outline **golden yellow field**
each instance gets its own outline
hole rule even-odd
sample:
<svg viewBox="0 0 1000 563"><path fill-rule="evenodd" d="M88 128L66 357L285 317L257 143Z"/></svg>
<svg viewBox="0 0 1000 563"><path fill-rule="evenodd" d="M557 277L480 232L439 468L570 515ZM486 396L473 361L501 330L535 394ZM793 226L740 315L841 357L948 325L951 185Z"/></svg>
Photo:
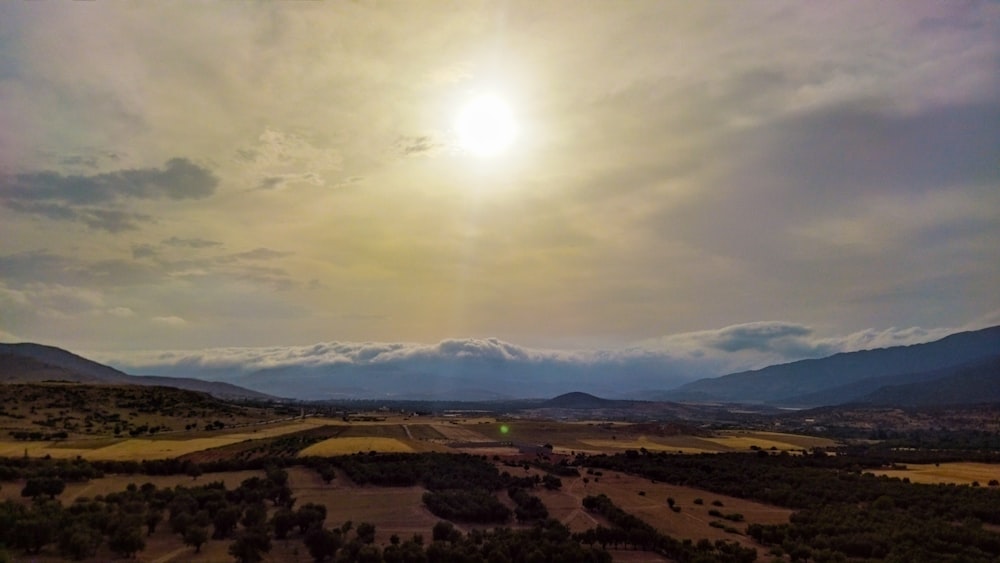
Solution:
<svg viewBox="0 0 1000 563"><path fill-rule="evenodd" d="M329 456L373 451L384 452L414 452L415 450L401 440L393 438L375 437L340 437L328 439L310 446L299 452L299 456Z"/></svg>
<svg viewBox="0 0 1000 563"><path fill-rule="evenodd" d="M888 470L872 471L873 474L899 478L907 478L913 483L935 484L940 483L969 484L976 482L985 487L992 480L1000 480L1000 465L968 462L958 462L954 463L928 464L908 464L905 470Z"/></svg>

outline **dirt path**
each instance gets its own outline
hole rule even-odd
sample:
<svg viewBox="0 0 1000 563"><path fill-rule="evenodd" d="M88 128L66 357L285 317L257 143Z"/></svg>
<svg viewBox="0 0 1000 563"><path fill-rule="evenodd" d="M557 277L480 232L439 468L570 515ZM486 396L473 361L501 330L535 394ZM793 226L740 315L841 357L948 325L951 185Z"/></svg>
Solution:
<svg viewBox="0 0 1000 563"><path fill-rule="evenodd" d="M590 513L582 508L582 503L585 493L578 492L583 485L583 478L575 478L571 479L567 479L569 485L562 488L562 492L566 495L574 499L577 506L575 509L562 519L562 523L568 526L574 519L581 516L587 519L596 527L599 523Z"/></svg>
<svg viewBox="0 0 1000 563"><path fill-rule="evenodd" d="M150 563L168 563L172 561L176 558L185 553L191 550L191 546L184 546L174 550L155 559Z"/></svg>

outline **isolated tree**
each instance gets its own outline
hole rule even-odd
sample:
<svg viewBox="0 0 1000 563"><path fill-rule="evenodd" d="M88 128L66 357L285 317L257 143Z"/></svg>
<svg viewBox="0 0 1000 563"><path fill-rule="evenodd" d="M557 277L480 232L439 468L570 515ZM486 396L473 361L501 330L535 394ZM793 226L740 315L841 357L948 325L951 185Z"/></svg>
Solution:
<svg viewBox="0 0 1000 563"><path fill-rule="evenodd" d="M343 544L342 536L339 530L335 531L328 530L321 527L312 527L305 535L303 540L310 554L316 563L321 563L333 557Z"/></svg>
<svg viewBox="0 0 1000 563"><path fill-rule="evenodd" d="M141 528L137 525L130 525L124 524L119 526L109 539L108 545L111 550L120 555L127 558L131 558L138 552L145 548L145 541L141 533Z"/></svg>
<svg viewBox="0 0 1000 563"><path fill-rule="evenodd" d="M331 465L323 465L319 467L318 472L322 480L328 485L334 480L336 475L334 470Z"/></svg>
<svg viewBox="0 0 1000 563"><path fill-rule="evenodd" d="M277 510L272 517L270 522L275 534L275 538L283 540L287 537L288 533L292 531L296 525L296 515L291 509L283 507Z"/></svg>
<svg viewBox="0 0 1000 563"><path fill-rule="evenodd" d="M237 536L235 541L230 546L228 552L240 563L259 563L263 558L264 554L268 553L271 549L271 542L270 537L266 528L261 526L251 528L242 530Z"/></svg>
<svg viewBox="0 0 1000 563"><path fill-rule="evenodd" d="M150 509L145 516L145 522L147 529L147 536L151 536L155 532L156 528L163 518L162 510Z"/></svg>
<svg viewBox="0 0 1000 563"><path fill-rule="evenodd" d="M239 507L231 506L227 506L218 510L212 520L214 529L213 538L220 539L227 538L234 530L240 519L241 511Z"/></svg>
<svg viewBox="0 0 1000 563"><path fill-rule="evenodd" d="M185 474L192 477L193 480L196 480L202 473L202 469L200 465L189 460L185 466Z"/></svg>
<svg viewBox="0 0 1000 563"><path fill-rule="evenodd" d="M304 533L308 531L312 526L317 525L321 526L326 517L326 510L325 506L312 503L308 503L300 507L296 514L296 524L300 527L300 532Z"/></svg>
<svg viewBox="0 0 1000 563"><path fill-rule="evenodd" d="M455 542L461 539L461 532L455 529L454 525L450 522L442 520L435 524L432 530L432 537L433 541L440 541Z"/></svg>
<svg viewBox="0 0 1000 563"><path fill-rule="evenodd" d="M365 544L370 544L374 543L376 530L375 525L367 522L362 522L357 526L356 531L357 539Z"/></svg>
<svg viewBox="0 0 1000 563"><path fill-rule="evenodd" d="M186 528L183 534L183 540L186 546L187 545L195 547L196 553L200 553L200 548L208 539L208 530L204 527L192 525Z"/></svg>
<svg viewBox="0 0 1000 563"><path fill-rule="evenodd" d="M266 469L266 479L275 485L282 486L287 484L288 480L288 474L285 469L273 466L271 466Z"/></svg>
<svg viewBox="0 0 1000 563"><path fill-rule="evenodd" d="M355 560L359 563L383 563L382 553L380 547L373 545L365 545L359 549Z"/></svg>
<svg viewBox="0 0 1000 563"><path fill-rule="evenodd" d="M263 525L267 522L267 508L262 504L255 504L248 507L245 511L241 523L246 528L250 528Z"/></svg>

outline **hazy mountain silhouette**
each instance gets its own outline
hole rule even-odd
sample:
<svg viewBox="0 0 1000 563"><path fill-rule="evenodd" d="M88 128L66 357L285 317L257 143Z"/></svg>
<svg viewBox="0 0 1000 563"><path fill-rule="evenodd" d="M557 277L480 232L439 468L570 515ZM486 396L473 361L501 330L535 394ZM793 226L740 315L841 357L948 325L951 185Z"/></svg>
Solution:
<svg viewBox="0 0 1000 563"><path fill-rule="evenodd" d="M27 383L54 380L93 384L126 384L151 386L156 385L205 392L223 399L274 398L266 394L226 383L205 381L192 378L180 378L156 376L133 376L59 348L33 343L0 344L0 383Z"/></svg>
<svg viewBox="0 0 1000 563"><path fill-rule="evenodd" d="M888 384L907 384L936 378L933 372L953 368L1000 354L1000 326L974 331L958 333L930 343L837 354L826 358L805 360L695 381L663 394L663 398L674 400L728 402L755 402L809 406L840 403L856 399Z"/></svg>

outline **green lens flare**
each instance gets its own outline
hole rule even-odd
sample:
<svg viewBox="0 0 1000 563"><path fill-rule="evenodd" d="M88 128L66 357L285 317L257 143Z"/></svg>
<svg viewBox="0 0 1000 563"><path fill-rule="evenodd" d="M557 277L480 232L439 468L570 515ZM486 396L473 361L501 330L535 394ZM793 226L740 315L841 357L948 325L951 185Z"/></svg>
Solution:
<svg viewBox="0 0 1000 563"><path fill-rule="evenodd" d="M506 425L502 425L501 424L500 429L501 434L507 434L509 431L509 427Z"/></svg>

